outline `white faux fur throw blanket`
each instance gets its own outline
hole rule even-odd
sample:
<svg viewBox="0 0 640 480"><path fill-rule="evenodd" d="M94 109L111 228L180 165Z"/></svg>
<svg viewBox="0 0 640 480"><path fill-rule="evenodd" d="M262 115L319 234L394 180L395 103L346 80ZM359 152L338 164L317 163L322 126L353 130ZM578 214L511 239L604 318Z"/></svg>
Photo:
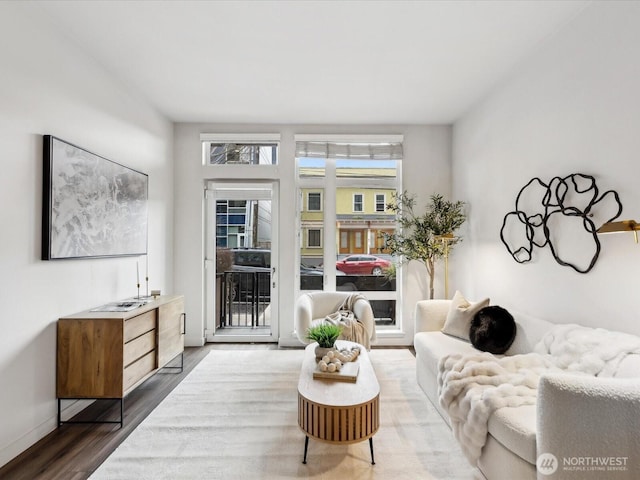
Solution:
<svg viewBox="0 0 640 480"><path fill-rule="evenodd" d="M482 352L474 355L466 355L456 354L443 357L439 363L438 384L440 405L448 412L453 433L460 444L465 455L471 464L475 466L485 443L488 429L488 419L494 411L500 408L535 404L539 378L542 373L556 368L549 357L534 353L510 356L499 358L490 353Z"/></svg>
<svg viewBox="0 0 640 480"><path fill-rule="evenodd" d="M627 354L640 353L640 338L632 335L570 324L556 326L547 333L535 348L535 353L499 357L483 352L471 355L452 354L444 357L439 361L438 384L440 405L448 412L453 432L471 465L476 465L486 440L489 416L499 408L536 404L539 376L550 371L564 371L576 374L607 376L614 375L620 362Z"/></svg>
<svg viewBox="0 0 640 480"><path fill-rule="evenodd" d="M325 321L339 326L343 329L340 338L348 341L352 341L361 344L368 350L370 349L370 340L369 335L362 323L356 319L353 312L353 308L357 300L362 299L366 299L362 294L350 294L345 300L336 312L326 316Z"/></svg>
<svg viewBox="0 0 640 480"><path fill-rule="evenodd" d="M621 332L612 331L600 328L590 328L574 324L556 325L549 331L535 347L534 351L541 354L547 354L552 355L555 365L564 370L585 373L590 375L604 377L611 377L615 375L621 361L629 354L640 354L640 337Z"/></svg>

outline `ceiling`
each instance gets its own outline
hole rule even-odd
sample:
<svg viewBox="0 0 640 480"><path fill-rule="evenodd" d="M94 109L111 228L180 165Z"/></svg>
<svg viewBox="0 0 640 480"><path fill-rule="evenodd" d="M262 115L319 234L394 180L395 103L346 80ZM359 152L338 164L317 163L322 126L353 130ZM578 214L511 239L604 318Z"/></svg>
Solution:
<svg viewBox="0 0 640 480"><path fill-rule="evenodd" d="M545 39L562 28L590 2L586 1L383 1L135 1L52 1L33 2L57 29L79 45L111 75L136 92L168 118L176 122L331 124L451 124L490 92Z"/></svg>

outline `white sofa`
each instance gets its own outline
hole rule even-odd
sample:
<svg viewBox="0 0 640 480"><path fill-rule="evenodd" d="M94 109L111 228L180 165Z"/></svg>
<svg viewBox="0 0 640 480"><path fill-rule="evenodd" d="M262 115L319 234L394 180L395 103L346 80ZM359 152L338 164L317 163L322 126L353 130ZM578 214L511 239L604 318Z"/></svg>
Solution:
<svg viewBox="0 0 640 480"><path fill-rule="evenodd" d="M619 365L613 378L604 378L555 373L541 376L535 405L499 408L489 417L487 439L477 463L479 469L488 480L567 479L640 479L640 354L629 354ZM427 300L418 302L415 311L415 339L417 381L430 400L447 423L451 425L448 414L440 405L438 387L438 365L441 358L449 354L473 354L478 352L470 343L441 332L451 305L451 300ZM553 325L546 321L511 312L516 322L517 332L515 340L505 355L529 353ZM554 473L537 471L536 465L539 455L551 453L558 462ZM593 462L616 462L616 471L600 465L593 469Z"/></svg>

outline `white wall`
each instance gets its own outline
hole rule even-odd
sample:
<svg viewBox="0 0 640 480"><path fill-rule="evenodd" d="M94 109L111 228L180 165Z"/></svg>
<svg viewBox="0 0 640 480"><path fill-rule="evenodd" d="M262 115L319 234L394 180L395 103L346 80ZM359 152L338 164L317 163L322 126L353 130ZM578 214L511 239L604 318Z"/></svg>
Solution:
<svg viewBox="0 0 640 480"><path fill-rule="evenodd" d="M140 96L111 80L108 74L76 45L56 31L32 4L0 2L0 223L2 230L0 237L0 366L0 466L56 427L55 362L57 318L110 301L135 295L136 260L143 268L146 259L134 257L64 261L41 261L42 134L52 134L113 160L148 174L150 187L149 248L151 287L171 291L173 245L172 126L168 121L139 100Z"/></svg>
<svg viewBox="0 0 640 480"><path fill-rule="evenodd" d="M279 340L281 345L300 344L292 335L294 304L291 294L294 290L295 256L286 252L295 252L294 222L296 200L294 134L404 134L403 188L419 194L418 201L424 206L432 193L450 194L450 160L451 128L447 126L373 126L369 127L292 125L230 125L181 123L174 127L176 196L175 209L175 289L185 295L187 315L187 345L201 345L203 340L205 291L203 268L204 236L203 221L204 215L203 190L206 179L222 174L225 170L202 166L201 133L281 133L279 170L280 194L280 278L279 301L280 307ZM404 319L405 331L403 335L383 339L378 343L395 344L411 344L413 335L413 309L416 301L426 294L424 272L412 267L406 274L405 284Z"/></svg>
<svg viewBox="0 0 640 480"><path fill-rule="evenodd" d="M640 2L595 2L557 34L541 45L537 52L491 95L453 126L453 195L469 202L470 217L465 229L467 240L452 259L464 275L457 279L457 286L474 299L489 295L494 303L546 318L558 323L577 322L594 326L604 326L640 334L640 320L637 306L640 245L634 244L631 234L600 237L602 254L589 274L580 274L555 262L547 248L537 251L532 263L521 265L512 260L499 238L503 216L514 208L515 199L521 187L534 177L546 179L578 172L595 176L601 191L613 189L619 193L624 207L621 219L640 219L640 87Z"/></svg>

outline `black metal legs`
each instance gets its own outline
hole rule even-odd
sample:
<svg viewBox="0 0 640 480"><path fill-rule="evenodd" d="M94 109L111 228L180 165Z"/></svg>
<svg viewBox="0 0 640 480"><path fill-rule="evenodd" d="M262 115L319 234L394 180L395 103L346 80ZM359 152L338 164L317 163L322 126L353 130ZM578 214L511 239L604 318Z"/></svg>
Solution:
<svg viewBox="0 0 640 480"><path fill-rule="evenodd" d="M304 455L303 462L301 463L306 464L307 455L309 439L308 435L306 436L305 437Z"/></svg>
<svg viewBox="0 0 640 480"><path fill-rule="evenodd" d="M305 464L307 463L307 456L309 440L309 436L307 434L305 437L304 451L304 455L302 463ZM375 466L374 456L373 441L373 437L369 437L369 443L371 458L371 464Z"/></svg>
<svg viewBox="0 0 640 480"><path fill-rule="evenodd" d="M166 366L160 368L162 369L177 370L179 371L175 373L181 373L183 372L184 362L184 352L182 352L178 355L176 355L172 361L179 356L180 356L180 365L178 366Z"/></svg>
<svg viewBox="0 0 640 480"><path fill-rule="evenodd" d="M370 437L369 440L370 449L371 457L371 464L374 465L375 465L374 457L373 442L373 437Z"/></svg>
<svg viewBox="0 0 640 480"><path fill-rule="evenodd" d="M62 400L88 400L85 398L58 398L58 410L57 414L58 426L61 426L63 424L87 424L91 423L112 424L119 424L121 429L123 427L124 411L124 398L104 399L100 400L115 400L119 401L120 413L120 420L110 420L106 421L96 420L81 421L77 420L62 420L61 415L61 404Z"/></svg>

